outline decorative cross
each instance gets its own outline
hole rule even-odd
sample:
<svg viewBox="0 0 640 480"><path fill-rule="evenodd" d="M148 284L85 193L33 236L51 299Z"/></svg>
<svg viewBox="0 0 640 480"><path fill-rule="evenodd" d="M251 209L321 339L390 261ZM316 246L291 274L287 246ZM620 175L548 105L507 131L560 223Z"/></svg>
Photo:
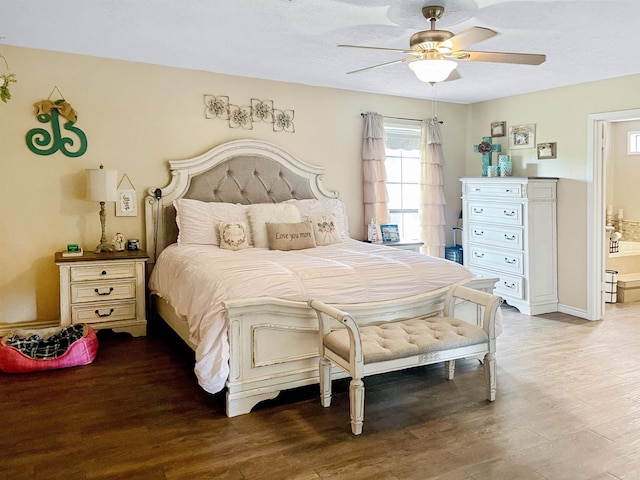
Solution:
<svg viewBox="0 0 640 480"><path fill-rule="evenodd" d="M492 163L492 153L497 151L497 153L501 152L501 144L492 144L492 137L482 137L483 141L479 144L474 146L474 152L482 154L482 176L487 176L487 172L488 168Z"/></svg>

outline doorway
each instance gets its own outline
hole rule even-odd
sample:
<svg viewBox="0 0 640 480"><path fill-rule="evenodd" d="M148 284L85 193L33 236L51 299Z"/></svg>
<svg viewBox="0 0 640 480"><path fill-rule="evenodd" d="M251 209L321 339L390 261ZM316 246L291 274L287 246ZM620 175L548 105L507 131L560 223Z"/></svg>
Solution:
<svg viewBox="0 0 640 480"><path fill-rule="evenodd" d="M594 114L588 115L588 164L587 181L588 185L587 240L587 320L601 320L604 316L605 303L604 299L605 285L605 260L604 253L605 249L606 175L605 162L609 128L612 122L630 121L640 119L640 109Z"/></svg>

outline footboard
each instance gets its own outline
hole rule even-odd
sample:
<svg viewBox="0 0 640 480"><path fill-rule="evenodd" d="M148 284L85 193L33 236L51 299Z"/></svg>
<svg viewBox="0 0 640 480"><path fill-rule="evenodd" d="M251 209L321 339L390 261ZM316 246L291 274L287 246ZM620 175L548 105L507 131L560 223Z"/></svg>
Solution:
<svg viewBox="0 0 640 480"><path fill-rule="evenodd" d="M224 302L228 315L228 335L230 346L230 372L227 384L227 415L231 417L247 413L260 401L274 398L283 390L318 383L318 351L317 318L314 312L306 303L281 300L272 298L259 298L248 300L237 300ZM413 317L442 311L448 286L430 293L393 301L378 302L348 306L349 311L359 324ZM466 285L472 288L492 293L497 278L477 278L469 281ZM476 311L469 310L465 316L464 309L461 318L476 323ZM336 372L334 379L345 373ZM347 308L347 305L335 305L339 308Z"/></svg>

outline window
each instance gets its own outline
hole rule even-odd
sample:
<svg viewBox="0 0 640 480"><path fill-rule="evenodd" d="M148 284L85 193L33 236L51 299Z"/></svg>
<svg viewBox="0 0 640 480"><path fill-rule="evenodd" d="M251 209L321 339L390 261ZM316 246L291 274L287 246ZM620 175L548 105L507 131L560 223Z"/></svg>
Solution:
<svg viewBox="0 0 640 480"><path fill-rule="evenodd" d="M401 240L420 240L419 204L420 200L420 151L421 129L420 125L391 124L385 123L386 139L385 143L386 157L385 164L387 193L389 198L390 223L398 225Z"/></svg>
<svg viewBox="0 0 640 480"><path fill-rule="evenodd" d="M640 131L628 131L628 155L640 155Z"/></svg>

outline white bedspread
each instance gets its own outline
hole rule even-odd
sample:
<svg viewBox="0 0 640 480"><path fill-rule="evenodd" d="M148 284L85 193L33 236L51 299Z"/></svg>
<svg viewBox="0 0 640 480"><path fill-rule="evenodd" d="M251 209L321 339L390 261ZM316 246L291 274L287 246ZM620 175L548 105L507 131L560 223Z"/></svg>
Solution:
<svg viewBox="0 0 640 480"><path fill-rule="evenodd" d="M411 296L434 290L473 276L467 269L456 263L386 246L369 244L350 239L337 244L296 251L282 251L254 248L232 251L209 245L171 245L160 254L150 279L150 291L169 302L178 313L188 319L191 341L197 345L195 371L201 387L212 394L224 388L229 371L229 351L226 326L227 321L222 302L226 300L261 297L272 297L303 302L313 297L328 303L346 304L389 300Z"/></svg>

